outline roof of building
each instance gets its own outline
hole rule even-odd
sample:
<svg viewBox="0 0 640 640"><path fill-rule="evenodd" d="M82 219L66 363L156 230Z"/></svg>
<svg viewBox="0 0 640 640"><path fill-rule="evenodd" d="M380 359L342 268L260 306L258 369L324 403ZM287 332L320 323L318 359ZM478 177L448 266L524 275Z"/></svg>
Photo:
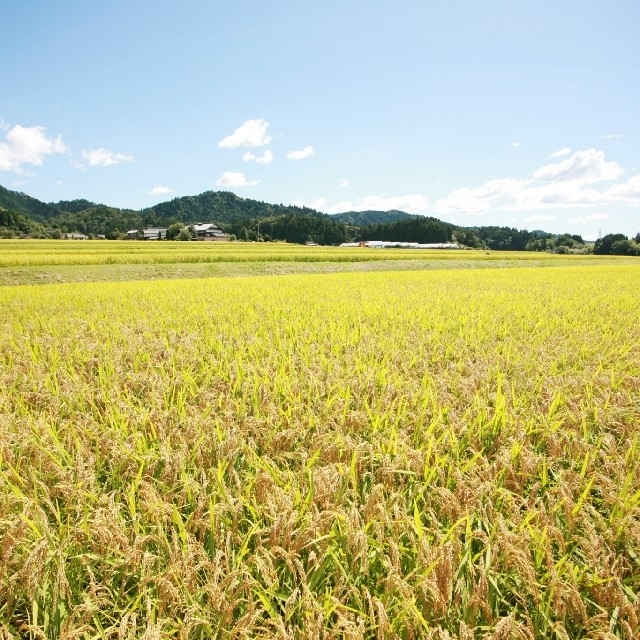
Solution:
<svg viewBox="0 0 640 640"><path fill-rule="evenodd" d="M222 233L222 231L217 224L213 223L197 223L193 225L193 228L196 233L201 232L214 231L218 231Z"/></svg>

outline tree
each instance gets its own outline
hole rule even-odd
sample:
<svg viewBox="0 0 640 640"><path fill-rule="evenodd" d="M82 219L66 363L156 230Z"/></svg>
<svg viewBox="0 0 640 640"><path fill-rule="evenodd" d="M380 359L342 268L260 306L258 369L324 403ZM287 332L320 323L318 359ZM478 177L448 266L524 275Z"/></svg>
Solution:
<svg viewBox="0 0 640 640"><path fill-rule="evenodd" d="M167 231L166 236L166 240L175 240L179 235L184 227L184 223L177 222L170 225Z"/></svg>
<svg viewBox="0 0 640 640"><path fill-rule="evenodd" d="M611 255L626 255L635 256L640 254L640 246L634 242L630 240L625 238L624 240L618 240L612 243L610 250Z"/></svg>
<svg viewBox="0 0 640 640"><path fill-rule="evenodd" d="M596 241L594 245L593 253L597 255L612 255L612 247L614 243L629 239L623 234L608 234Z"/></svg>

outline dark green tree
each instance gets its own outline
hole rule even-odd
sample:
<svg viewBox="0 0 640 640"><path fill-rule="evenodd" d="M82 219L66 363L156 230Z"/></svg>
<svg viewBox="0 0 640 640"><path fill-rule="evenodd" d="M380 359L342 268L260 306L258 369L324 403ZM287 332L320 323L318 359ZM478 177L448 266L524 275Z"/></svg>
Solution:
<svg viewBox="0 0 640 640"><path fill-rule="evenodd" d="M166 235L166 240L175 240L180 234L185 225L179 222L171 224L168 228Z"/></svg>
<svg viewBox="0 0 640 640"><path fill-rule="evenodd" d="M629 239L623 234L608 234L603 237L596 240L594 246L593 253L597 255L612 255L612 246L617 242Z"/></svg>

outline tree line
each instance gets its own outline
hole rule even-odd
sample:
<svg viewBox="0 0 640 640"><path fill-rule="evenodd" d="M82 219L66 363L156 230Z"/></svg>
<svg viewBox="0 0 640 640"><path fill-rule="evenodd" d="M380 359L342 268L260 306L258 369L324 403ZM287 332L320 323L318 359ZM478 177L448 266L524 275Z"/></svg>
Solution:
<svg viewBox="0 0 640 640"><path fill-rule="evenodd" d="M640 232L633 240L621 234L610 234L600 239L593 245L586 243L581 236L569 234L555 235L543 232L496 226L462 227L430 217L413 215L398 211L370 211L328 215L306 207L268 203L240 197L230 192L208 191L196 196L179 197L138 211L111 207L81 199L47 204L27 195L0 187L0 237L17 237L22 236L58 238L64 233L81 232L90 237L103 236L115 239L123 237L127 230L154 227L173 228L170 237L188 239L188 233L181 230L197 222L216 222L224 232L241 241L283 241L295 243L313 242L324 245L334 245L346 242L373 240L428 243L455 242L467 248L515 251L549 251L559 253L587 253L623 255L640 255Z"/></svg>

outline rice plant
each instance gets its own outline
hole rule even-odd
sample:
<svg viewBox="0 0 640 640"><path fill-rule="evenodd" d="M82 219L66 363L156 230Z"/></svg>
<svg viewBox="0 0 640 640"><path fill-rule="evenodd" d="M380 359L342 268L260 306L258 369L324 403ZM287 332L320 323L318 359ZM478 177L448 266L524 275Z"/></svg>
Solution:
<svg viewBox="0 0 640 640"><path fill-rule="evenodd" d="M510 638L636 638L640 633L640 401L639 266L615 266L402 272L9 287L0 292L0 523L0 633L3 638Z"/></svg>

